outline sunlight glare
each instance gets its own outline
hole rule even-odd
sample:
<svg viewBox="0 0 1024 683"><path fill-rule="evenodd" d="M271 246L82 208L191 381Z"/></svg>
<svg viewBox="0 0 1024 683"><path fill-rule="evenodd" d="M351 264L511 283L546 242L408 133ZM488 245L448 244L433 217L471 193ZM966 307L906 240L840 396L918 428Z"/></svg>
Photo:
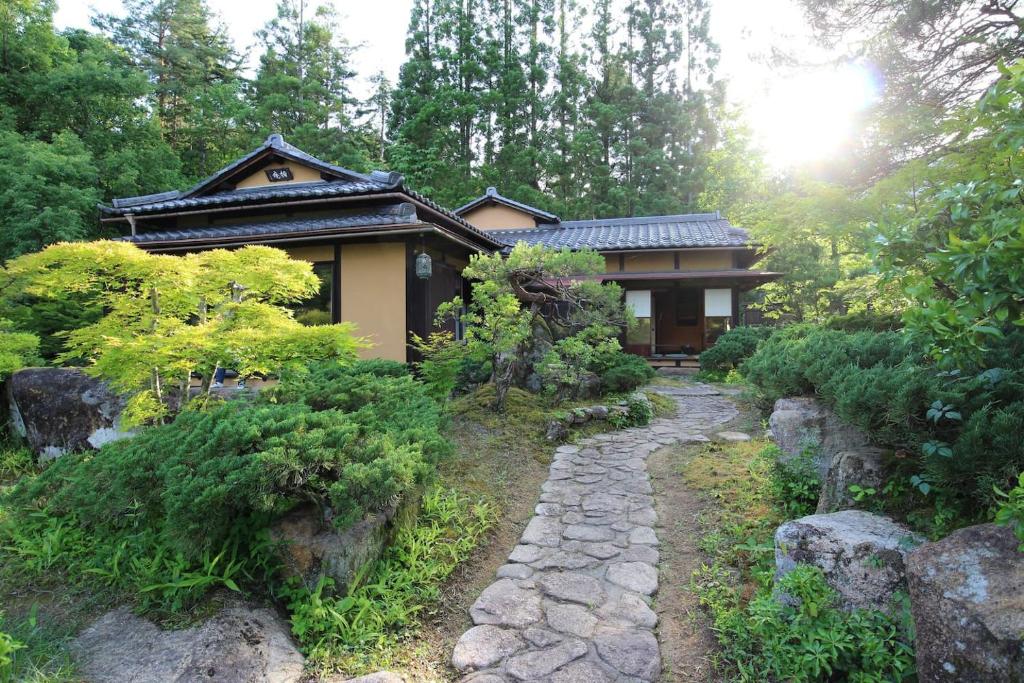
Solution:
<svg viewBox="0 0 1024 683"><path fill-rule="evenodd" d="M797 165L806 162L823 160L841 153L843 145L852 139L858 114L878 99L879 89L873 70L861 65L849 64L839 68L804 73L779 83L768 93L761 112L753 111L753 125L770 164L779 168Z"/></svg>

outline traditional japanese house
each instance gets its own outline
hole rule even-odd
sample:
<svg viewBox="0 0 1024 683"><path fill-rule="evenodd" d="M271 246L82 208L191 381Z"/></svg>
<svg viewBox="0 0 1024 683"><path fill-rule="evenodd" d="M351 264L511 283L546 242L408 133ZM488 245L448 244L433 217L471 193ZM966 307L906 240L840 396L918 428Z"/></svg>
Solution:
<svg viewBox="0 0 1024 683"><path fill-rule="evenodd" d="M440 303L470 294L461 274L471 254L504 251L519 241L559 248L594 248L606 256L606 279L621 283L640 323L624 340L627 349L660 364L685 365L726 329L739 323L738 294L779 275L751 269L759 255L746 232L716 214L566 221L550 213L503 197L494 190L453 212L408 188L400 174L378 171L365 175L324 162L287 143L280 135L271 135L260 147L187 190L120 199L100 207L102 222L119 227L125 239L149 251L173 253L256 244L273 245L311 263L322 284L320 295L297 309L296 317L308 323L350 321L375 345L365 355L403 361L412 357L408 344L412 332L424 337L433 327L434 313Z"/></svg>

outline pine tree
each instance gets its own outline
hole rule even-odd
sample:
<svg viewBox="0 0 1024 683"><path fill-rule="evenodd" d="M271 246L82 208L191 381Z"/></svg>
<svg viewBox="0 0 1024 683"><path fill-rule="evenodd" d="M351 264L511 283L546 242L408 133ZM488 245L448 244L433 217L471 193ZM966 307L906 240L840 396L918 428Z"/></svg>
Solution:
<svg viewBox="0 0 1024 683"><path fill-rule="evenodd" d="M315 155L357 170L367 168L367 153L355 132L347 110L354 102L349 86L354 75L349 66L350 47L337 36L336 16L331 8L322 5L310 14L303 0L279 0L276 16L258 34L264 48L257 75L250 87L249 97L253 110L249 120L259 140L274 132L281 133L295 145Z"/></svg>
<svg viewBox="0 0 1024 683"><path fill-rule="evenodd" d="M239 96L242 82L239 75L240 57L234 49L223 25L215 25L213 15L204 0L125 0L124 16L98 15L93 22L129 54L136 66L145 72L153 84L152 105L164 139L182 158L184 175L193 178L202 177L240 154L243 147L241 133L236 124L243 113Z"/></svg>

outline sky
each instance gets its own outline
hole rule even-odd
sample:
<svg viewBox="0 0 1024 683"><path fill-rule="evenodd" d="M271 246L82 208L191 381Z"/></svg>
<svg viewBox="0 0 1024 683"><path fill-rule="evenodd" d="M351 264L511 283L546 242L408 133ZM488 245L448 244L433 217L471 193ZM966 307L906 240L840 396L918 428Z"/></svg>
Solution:
<svg viewBox="0 0 1024 683"><path fill-rule="evenodd" d="M827 65L818 68L782 71L769 65L767 58L773 47L783 47L809 63L824 64L833 57L814 45L796 0L712 0L711 33L722 49L718 77L729 80L729 100L743 109L757 144L764 149L769 163L777 168L788 168L841 153L844 142L852 135L858 112L873 101L879 87L870 70L859 64ZM357 47L352 64L362 80L354 88L356 96L365 96L370 90L365 78L381 70L394 82L404 58L404 43L412 0L321 0L333 4L338 13L340 30L350 44ZM275 15L276 0L208 0L209 6L220 16L240 50L249 48L250 63L255 63L258 55L253 34ZM88 27L94 11L120 13L122 0L58 0L57 27Z"/></svg>

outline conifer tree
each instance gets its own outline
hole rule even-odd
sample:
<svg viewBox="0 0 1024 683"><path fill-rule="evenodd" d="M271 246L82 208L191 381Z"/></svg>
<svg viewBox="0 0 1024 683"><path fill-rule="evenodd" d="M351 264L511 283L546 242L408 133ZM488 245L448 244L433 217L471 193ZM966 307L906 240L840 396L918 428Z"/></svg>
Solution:
<svg viewBox="0 0 1024 683"><path fill-rule="evenodd" d="M185 175L194 179L204 176L239 155L244 145L237 123L243 112L239 95L242 82L239 75L240 59L223 25L217 24L205 0L126 0L123 15L98 15L93 22L129 54L134 64L146 74L153 85L151 96L153 109L163 137L181 158Z"/></svg>
<svg viewBox="0 0 1024 683"><path fill-rule="evenodd" d="M336 16L329 6L320 6L311 12L302 0L279 0L276 17L257 34L263 46L259 69L249 94L253 109L249 123L255 130L255 138L261 140L273 132L281 133L292 143L312 154L356 170L367 168L367 156L361 136L356 135L347 108L355 103L350 87L354 74L349 65L350 47L338 36Z"/></svg>

